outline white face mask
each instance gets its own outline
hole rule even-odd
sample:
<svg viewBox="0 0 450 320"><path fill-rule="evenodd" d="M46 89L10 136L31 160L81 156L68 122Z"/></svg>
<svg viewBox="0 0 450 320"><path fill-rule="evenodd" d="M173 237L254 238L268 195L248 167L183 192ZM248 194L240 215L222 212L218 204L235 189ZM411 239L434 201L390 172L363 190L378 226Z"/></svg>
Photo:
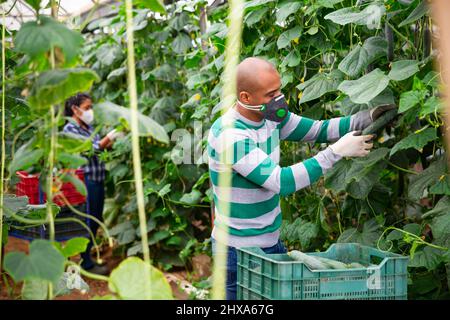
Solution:
<svg viewBox="0 0 450 320"><path fill-rule="evenodd" d="M249 110L260 111L263 107L263 105L249 105L245 104L238 100L237 99L238 104L239 104L244 108Z"/></svg>
<svg viewBox="0 0 450 320"><path fill-rule="evenodd" d="M82 109L78 108L82 113L79 117L85 124L89 125L93 123L94 119L94 113L92 109L86 110L88 111L83 111Z"/></svg>

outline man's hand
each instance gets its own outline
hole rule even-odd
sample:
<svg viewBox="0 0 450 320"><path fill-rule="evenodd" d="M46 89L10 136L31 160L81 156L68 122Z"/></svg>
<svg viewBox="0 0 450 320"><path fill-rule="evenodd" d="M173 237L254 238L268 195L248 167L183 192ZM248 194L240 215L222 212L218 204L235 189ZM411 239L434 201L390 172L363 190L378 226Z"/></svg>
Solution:
<svg viewBox="0 0 450 320"><path fill-rule="evenodd" d="M381 105L374 108L370 109L370 117L372 121L374 121L376 120L386 112L393 109L396 109L396 105L394 104L384 104L386 105Z"/></svg>
<svg viewBox="0 0 450 320"><path fill-rule="evenodd" d="M115 129L111 131L106 135L111 141L114 141L119 138L123 138L125 135L122 131L118 131Z"/></svg>
<svg viewBox="0 0 450 320"><path fill-rule="evenodd" d="M373 135L367 135L361 136L359 131L353 131L346 134L342 137L335 143L329 146L333 152L338 155L344 157L363 157L369 154L370 150L373 146L373 143L367 143L367 141L373 139Z"/></svg>

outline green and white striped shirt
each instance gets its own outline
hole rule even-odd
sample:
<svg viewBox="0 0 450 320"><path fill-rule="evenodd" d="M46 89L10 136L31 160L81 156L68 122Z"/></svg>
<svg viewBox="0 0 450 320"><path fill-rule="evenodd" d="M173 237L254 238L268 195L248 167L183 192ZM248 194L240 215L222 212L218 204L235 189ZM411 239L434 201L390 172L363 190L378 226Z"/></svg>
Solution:
<svg viewBox="0 0 450 320"><path fill-rule="evenodd" d="M285 167L279 167L280 149L279 144L280 140L324 143L335 141L350 131L363 129L371 123L369 111L361 111L351 116L335 118L328 120L314 120L289 112L286 118L281 123L265 120L256 123L246 118L232 107L227 112L213 123L208 136L208 157L210 178L212 183L215 207L215 217L212 237L221 242L224 226L229 227L228 245L235 247L255 246L264 248L275 245L278 241L282 217L280 205L280 195L285 196L310 185L316 181L341 158L328 147L313 157L296 164ZM231 166L231 188L219 187L219 173L225 172ZM224 200L224 192L230 192L229 206L230 214L227 219L222 213L226 204ZM224 160L225 164L221 160L221 154Z"/></svg>

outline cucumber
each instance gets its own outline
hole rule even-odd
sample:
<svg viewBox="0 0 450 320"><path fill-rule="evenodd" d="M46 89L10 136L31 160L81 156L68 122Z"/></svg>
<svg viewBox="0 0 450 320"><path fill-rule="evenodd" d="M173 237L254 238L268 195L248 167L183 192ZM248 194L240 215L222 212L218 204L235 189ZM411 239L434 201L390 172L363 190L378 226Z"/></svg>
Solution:
<svg viewBox="0 0 450 320"><path fill-rule="evenodd" d="M382 128L387 124L394 119L397 114L397 109L393 109L386 112L380 117L370 125L367 127L362 131L362 135L373 134L375 133Z"/></svg>
<svg viewBox="0 0 450 320"><path fill-rule="evenodd" d="M387 49L387 54L388 60L389 62L393 61L394 57L394 44L393 31L391 27L390 27L387 22L385 25L385 34L388 46Z"/></svg>
<svg viewBox="0 0 450 320"><path fill-rule="evenodd" d="M297 261L302 262L310 269L313 270L322 270L329 269L329 267L315 257L311 256L297 250L293 250L288 253L289 256L293 259Z"/></svg>
<svg viewBox="0 0 450 320"><path fill-rule="evenodd" d="M423 52L424 58L430 56L431 50L431 37L432 37L430 29L426 26L423 37L424 37L423 41L424 43L424 50Z"/></svg>
<svg viewBox="0 0 450 320"><path fill-rule="evenodd" d="M350 268L366 268L365 266L361 264L356 262L353 262L347 265L349 269Z"/></svg>
<svg viewBox="0 0 450 320"><path fill-rule="evenodd" d="M335 260L327 258L317 256L314 258L316 258L322 262L326 265L328 265L330 269L346 269L347 267L347 265L345 263Z"/></svg>

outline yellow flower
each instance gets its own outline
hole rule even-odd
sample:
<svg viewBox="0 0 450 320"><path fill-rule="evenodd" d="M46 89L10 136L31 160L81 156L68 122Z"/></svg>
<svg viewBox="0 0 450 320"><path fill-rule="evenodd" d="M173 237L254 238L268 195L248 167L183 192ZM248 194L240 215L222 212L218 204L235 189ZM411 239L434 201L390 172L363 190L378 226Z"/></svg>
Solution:
<svg viewBox="0 0 450 320"><path fill-rule="evenodd" d="M196 94L195 94L193 98L194 98L195 101L199 101L201 99L201 95L198 93Z"/></svg>
<svg viewBox="0 0 450 320"><path fill-rule="evenodd" d="M293 41L297 44L299 44L299 38L297 37L298 38L294 38Z"/></svg>
<svg viewBox="0 0 450 320"><path fill-rule="evenodd" d="M298 95L298 99L300 100L302 96L303 92L301 90Z"/></svg>
<svg viewBox="0 0 450 320"><path fill-rule="evenodd" d="M304 83L305 80L303 76L300 80L302 84L303 83Z"/></svg>

